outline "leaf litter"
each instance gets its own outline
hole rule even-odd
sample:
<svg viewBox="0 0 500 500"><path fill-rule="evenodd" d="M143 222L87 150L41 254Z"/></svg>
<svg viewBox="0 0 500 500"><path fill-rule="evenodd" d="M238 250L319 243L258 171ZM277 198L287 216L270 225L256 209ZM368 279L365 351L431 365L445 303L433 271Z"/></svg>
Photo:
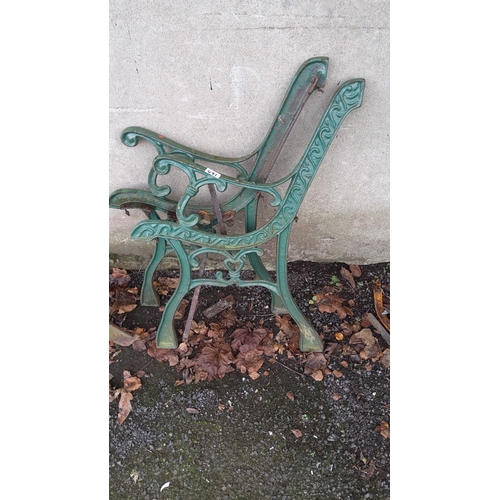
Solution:
<svg viewBox="0 0 500 500"><path fill-rule="evenodd" d="M177 349L158 349L155 342L156 328L128 330L121 328L122 341L110 338L110 364L118 352L116 346L147 352L149 356L158 362L168 364L179 372L179 378L175 385L198 383L224 377L228 374L237 371L254 380L270 372L263 368L277 362L300 375L306 375L319 382L327 376L342 377L342 369L348 368L351 363L363 363L369 372L377 362L386 369L390 369L390 350L382 339L377 338L372 330L373 325L366 319L354 315L356 280L362 276L360 267L351 265L349 269L342 267L339 273L348 285L347 290L342 283L323 286L309 302L310 310L317 309L326 320L333 314L341 320L340 327L332 331L325 323L323 330L324 351L320 353L302 353L299 348L299 328L288 314L275 315L270 321L257 321L240 320L235 310L235 301L232 295L220 298L205 316L215 320L207 325L202 321L192 323L187 342L182 342ZM110 274L110 333L112 325L122 325L125 315L137 307L140 291L135 287L129 287L130 277L126 270L114 268ZM110 402L120 396L118 420L121 425L131 411L132 392L141 387L140 379L124 371L124 387L113 391L110 383ZM178 278L159 278L153 282L159 294L167 295L178 285ZM184 299L176 315L176 319L182 319L189 302ZM296 369L291 368L280 361L282 357L296 364ZM385 438L388 431L381 423L377 429ZM387 289L384 305L388 304L389 298ZM339 401L342 397L335 393L334 400ZM293 393L286 396L293 401ZM345 290L352 292L346 298Z"/></svg>

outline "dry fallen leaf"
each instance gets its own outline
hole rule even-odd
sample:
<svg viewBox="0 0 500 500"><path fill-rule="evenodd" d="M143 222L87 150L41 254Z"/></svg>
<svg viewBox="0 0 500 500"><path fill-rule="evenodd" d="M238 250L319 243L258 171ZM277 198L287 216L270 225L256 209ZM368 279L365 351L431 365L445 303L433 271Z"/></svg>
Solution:
<svg viewBox="0 0 500 500"><path fill-rule="evenodd" d="M182 299L175 313L174 314L174 319L183 319L187 306L189 303L186 299Z"/></svg>
<svg viewBox="0 0 500 500"><path fill-rule="evenodd" d="M219 324L214 322L212 322L211 324L210 322L208 329L204 333L208 338L213 339L214 342L224 342L224 340L225 334L227 329Z"/></svg>
<svg viewBox="0 0 500 500"><path fill-rule="evenodd" d="M117 268L112 268L112 272L109 276L109 284L113 286L123 286L127 284L130 280L131 278L128 274L126 270Z"/></svg>
<svg viewBox="0 0 500 500"><path fill-rule="evenodd" d="M160 362L168 361L169 366L175 366L179 362L179 358L177 353L172 349L160 349L155 346L157 345L151 344L147 351L147 354L155 359Z"/></svg>
<svg viewBox="0 0 500 500"><path fill-rule="evenodd" d="M118 421L121 426L130 413L131 409L131 405L130 401L133 399L133 395L129 392L125 391L122 391L119 403L119 408Z"/></svg>
<svg viewBox="0 0 500 500"><path fill-rule="evenodd" d="M306 356L306 362L304 366L304 374L312 374L317 372L318 370L323 371L327 365L327 361L323 353L310 352Z"/></svg>
<svg viewBox="0 0 500 500"><path fill-rule="evenodd" d="M124 388L127 392L131 392L138 389L142 386L142 382L139 378L135 376L131 376L130 372L129 371L125 371L123 372L124 378Z"/></svg>
<svg viewBox="0 0 500 500"><path fill-rule="evenodd" d="M379 426L377 426L375 430L381 434L384 438L388 439L390 438L390 434L389 425L387 422L383 421L382 421Z"/></svg>
<svg viewBox="0 0 500 500"><path fill-rule="evenodd" d="M136 340L132 345L133 350L140 352L142 352L146 350L147 348L146 342L142 340L138 339L140 340Z"/></svg>
<svg viewBox="0 0 500 500"><path fill-rule="evenodd" d="M348 281L352 288L355 288L356 285L352 274L350 271L343 267L342 267L340 271L341 276Z"/></svg>
<svg viewBox="0 0 500 500"><path fill-rule="evenodd" d="M263 328L253 328L253 325L247 324L246 326L235 330L232 335L233 339L230 347L235 351L239 351L243 354L257 347L260 343L269 333L267 329Z"/></svg>
<svg viewBox="0 0 500 500"><path fill-rule="evenodd" d="M384 368L389 369L390 367L390 349L388 348L384 350L382 356L380 360L380 363Z"/></svg>
<svg viewBox="0 0 500 500"><path fill-rule="evenodd" d="M283 333L288 338L294 335L300 329L292 322L291 315L286 314L282 316L276 315L275 318L276 324Z"/></svg>
<svg viewBox="0 0 500 500"><path fill-rule="evenodd" d="M370 460L367 467L361 471L366 475L367 479L368 478L372 477L376 469L375 464L373 460Z"/></svg>
<svg viewBox="0 0 500 500"><path fill-rule="evenodd" d="M237 316L235 312L232 308L231 308L224 311L220 314L218 318L218 322L221 326L222 327L230 327L235 325L237 321Z"/></svg>
<svg viewBox="0 0 500 500"><path fill-rule="evenodd" d="M343 298L332 292L327 291L316 294L316 300L315 304L317 305L318 309L321 313L336 313L340 319L344 319L347 315L351 316L353 315L352 310L348 307L342 304L347 300Z"/></svg>
<svg viewBox="0 0 500 500"><path fill-rule="evenodd" d="M362 273L360 266L356 265L350 265L349 268L353 276L354 277L356 278L361 277Z"/></svg>
<svg viewBox="0 0 500 500"><path fill-rule="evenodd" d="M374 358L381 353L381 349L376 338L373 336L372 332L369 328L365 328L360 331L354 334L350 337L349 344L364 344L364 349L359 354L361 359L365 359Z"/></svg>
<svg viewBox="0 0 500 500"><path fill-rule="evenodd" d="M136 303L139 298L137 294L121 288L116 288L114 295L114 301L111 307L113 311L114 310L119 314L123 314L131 311L136 308L137 304Z"/></svg>
<svg viewBox="0 0 500 500"><path fill-rule="evenodd" d="M294 395L292 391L288 391L286 394L287 397L292 401L294 401Z"/></svg>
<svg viewBox="0 0 500 500"><path fill-rule="evenodd" d="M340 394L336 393L335 392L332 396L333 400L336 401L340 400L342 396Z"/></svg>
<svg viewBox="0 0 500 500"><path fill-rule="evenodd" d="M354 333L358 332L361 328L361 326L357 321L353 324L348 323L345 321L340 324L340 328L342 329L342 333L344 334L344 337L349 337Z"/></svg>
<svg viewBox="0 0 500 500"><path fill-rule="evenodd" d="M254 379L258 378L258 376L252 374L256 373L262 366L265 361L264 353L261 347L259 347L243 353L243 352L238 353L236 360L236 366L240 371L242 373L247 373Z"/></svg>
<svg viewBox="0 0 500 500"><path fill-rule="evenodd" d="M334 376L337 378L339 378L343 376L342 372L339 371L334 369L333 372Z"/></svg>
<svg viewBox="0 0 500 500"><path fill-rule="evenodd" d="M208 373L208 380L211 380L217 376L221 378L227 373L234 371L234 366L230 366L237 361L232 353L230 345L226 343L222 343L215 346L205 346L198 357L193 360L195 364Z"/></svg>
<svg viewBox="0 0 500 500"><path fill-rule="evenodd" d="M167 296L170 292L170 290L177 288L179 282L179 278L162 277L158 277L153 283L157 292L161 295Z"/></svg>
<svg viewBox="0 0 500 500"><path fill-rule="evenodd" d="M293 429L292 432L295 436L297 438L303 437L302 436L303 434L302 433L299 429Z"/></svg>

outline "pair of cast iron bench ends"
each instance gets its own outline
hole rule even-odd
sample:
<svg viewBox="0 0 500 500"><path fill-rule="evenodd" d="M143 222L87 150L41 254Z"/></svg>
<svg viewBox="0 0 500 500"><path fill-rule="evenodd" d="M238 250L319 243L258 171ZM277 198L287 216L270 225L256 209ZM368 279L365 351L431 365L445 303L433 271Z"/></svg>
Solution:
<svg viewBox="0 0 500 500"><path fill-rule="evenodd" d="M140 303L146 306L160 306L159 296L153 285L153 275L162 259L174 251L180 264L180 277L178 285L165 307L156 338L157 347L171 349L179 346L174 326L174 315L183 297L192 289L201 285L220 286L236 285L265 287L271 292L271 312L278 314L289 313L300 329L300 349L304 352L322 352L323 344L318 334L296 304L289 290L287 279L287 252L291 227L309 186L342 122L349 112L361 106L365 79L352 79L337 88L299 162L292 171L276 182L266 182L272 168L302 108L313 91L324 87L328 68L328 57L316 57L308 60L301 66L292 81L273 124L261 145L250 154L236 158L225 158L204 153L180 144L141 127L129 127L122 132L121 139L126 146L137 146L139 138L148 141L158 150L148 177L149 191L134 189L118 189L110 195L110 207L118 209L140 208L149 216L133 228L131 235L133 239L141 241L157 240L154 254L145 271ZM187 177L187 187L178 200L168 199L171 189L168 185L158 183L159 177L169 174L172 167L178 167ZM226 273L216 272L214 278L194 277L193 269L202 268L200 256L215 254L223 257ZM215 230L224 214L234 214L244 209L244 234L228 235L225 230ZM264 251L258 247L276 237L276 279L272 278L261 260ZM257 210L259 201L266 193L270 198L270 205L276 208L274 216L261 227L257 227ZM189 202L207 184L210 190L212 206L196 205ZM239 190L230 200L219 204L214 187L221 193L230 185ZM246 262L250 264L258 279L242 280L240 274ZM235 170L234 176L220 174L219 169L229 167ZM253 168L245 169L241 164L253 159ZM285 194L280 194L279 187L288 183Z"/></svg>

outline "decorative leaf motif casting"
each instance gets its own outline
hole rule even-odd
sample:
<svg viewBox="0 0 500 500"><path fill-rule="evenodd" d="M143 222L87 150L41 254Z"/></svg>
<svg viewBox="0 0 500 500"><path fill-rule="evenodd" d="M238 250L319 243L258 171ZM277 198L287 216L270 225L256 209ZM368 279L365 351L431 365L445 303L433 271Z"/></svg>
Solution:
<svg viewBox="0 0 500 500"><path fill-rule="evenodd" d="M197 245L209 247L210 249L233 250L249 248L262 244L277 235L293 221L305 193L343 120L349 112L361 105L364 84L364 80L358 79L344 83L333 97L318 126L302 158L289 186L282 205L272 220L266 225L259 229L240 236L226 236L210 235L182 225L176 225L168 221L155 222L149 221L143 221L136 225L132 232L132 238L145 241L158 237L189 241ZM216 179L211 178L211 183Z"/></svg>

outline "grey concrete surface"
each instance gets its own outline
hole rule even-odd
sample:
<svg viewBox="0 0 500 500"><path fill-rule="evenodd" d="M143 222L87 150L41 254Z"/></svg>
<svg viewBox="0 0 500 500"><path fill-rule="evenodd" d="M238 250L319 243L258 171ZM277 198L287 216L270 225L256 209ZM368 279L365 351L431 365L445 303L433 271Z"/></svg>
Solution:
<svg viewBox="0 0 500 500"><path fill-rule="evenodd" d="M389 0L359 0L346 2L341 0L244 2L233 0L214 0L207 2L160 0L141 2L110 0L110 137L109 192L122 187L147 187L147 176L156 150L144 143L129 149L120 142L120 133L127 125L146 127L182 143L210 153L226 156L239 156L250 152L258 146L269 128L291 79L303 61L314 56L327 56L330 60L325 92L312 95L276 167L276 175L282 175L295 165L339 82L358 76L366 80L363 106L349 115L340 128L301 207L290 241L290 260L333 261L362 264L389 261ZM130 240L130 230L144 216L137 211L128 217L121 211L109 209L110 251L112 262L127 267L142 267L151 254L152 246ZM167 266L175 266L175 261L167 261Z"/></svg>

